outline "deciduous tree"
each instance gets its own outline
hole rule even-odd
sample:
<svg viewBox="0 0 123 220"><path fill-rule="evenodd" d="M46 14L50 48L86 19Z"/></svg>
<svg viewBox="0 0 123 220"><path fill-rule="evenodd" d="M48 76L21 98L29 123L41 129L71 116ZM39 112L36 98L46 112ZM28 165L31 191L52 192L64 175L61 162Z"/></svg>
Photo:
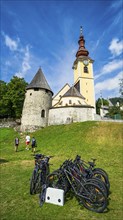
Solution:
<svg viewBox="0 0 123 220"><path fill-rule="evenodd" d="M98 100L96 102L96 113L100 115L100 110L101 106L109 106L108 100L102 98L98 98Z"/></svg>
<svg viewBox="0 0 123 220"><path fill-rule="evenodd" d="M27 82L22 78L16 77L18 76L13 76L13 77L7 85L5 82L1 81L1 89L2 87L1 100L2 100L0 104L1 110L0 115L1 113L1 117L7 117L20 118L22 113L23 104L25 95L25 89L27 85Z"/></svg>

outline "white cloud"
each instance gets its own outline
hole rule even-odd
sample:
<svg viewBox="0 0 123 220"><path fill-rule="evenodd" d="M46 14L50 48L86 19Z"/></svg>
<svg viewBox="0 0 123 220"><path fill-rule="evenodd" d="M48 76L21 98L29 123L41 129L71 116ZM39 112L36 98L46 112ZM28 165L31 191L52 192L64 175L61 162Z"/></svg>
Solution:
<svg viewBox="0 0 123 220"><path fill-rule="evenodd" d="M15 75L16 76L20 78L23 78L23 74L20 72L16 72Z"/></svg>
<svg viewBox="0 0 123 220"><path fill-rule="evenodd" d="M94 44L92 41L91 45L92 44L91 50L92 52L97 50L97 49L102 42L103 39L106 33L106 31L104 31L101 35L99 39L97 39L97 40Z"/></svg>
<svg viewBox="0 0 123 220"><path fill-rule="evenodd" d="M118 91L119 87L119 78L120 80L123 76L122 77L123 73L122 71L118 73L115 77L107 79L101 82L96 83L95 86L95 92L96 94L100 94L100 91L104 91L106 92L107 90L107 94L109 91L115 90Z"/></svg>
<svg viewBox="0 0 123 220"><path fill-rule="evenodd" d="M14 40L8 36L8 35L3 32L2 31L3 38L4 36L5 44L10 50L14 52L14 54L12 58L12 61L11 59L6 61L6 63L5 61L6 66L12 66L14 61L15 63L16 61L15 66L20 70L14 74L19 77L23 77L25 76L27 71L30 69L31 69L30 62L30 50L29 45L27 45L24 47L21 45L20 40L18 37L16 40Z"/></svg>
<svg viewBox="0 0 123 220"><path fill-rule="evenodd" d="M46 72L49 72L48 76L49 78L49 86L50 84L51 88L54 88L54 93L58 92L66 83L73 84L74 80L74 78L72 66L75 59L75 47L73 46L70 47L72 48L64 48L63 53L58 55L58 62L57 62L53 65L49 67L51 68L47 71L46 69ZM45 70L44 73L45 74ZM49 77L50 76L52 77Z"/></svg>
<svg viewBox="0 0 123 220"><path fill-rule="evenodd" d="M115 10L121 8L122 6L122 1L113 1L111 4L111 11L113 7Z"/></svg>
<svg viewBox="0 0 123 220"><path fill-rule="evenodd" d="M123 66L123 61L121 60L116 60L116 59L112 61L103 66L104 67L100 70L100 74L96 75L95 78L96 79L100 78L102 75L107 75L105 74L110 73L114 71L122 68Z"/></svg>
<svg viewBox="0 0 123 220"><path fill-rule="evenodd" d="M29 69L31 69L30 62L30 54L29 47L27 44L26 48L21 48L21 52L22 50L24 52L23 57L22 63L21 64L20 71L14 74L17 76L21 78L23 78L26 74Z"/></svg>
<svg viewBox="0 0 123 220"><path fill-rule="evenodd" d="M26 47L24 56L22 64L22 72L24 73L31 68L30 63L29 65L30 57L29 46L27 45Z"/></svg>
<svg viewBox="0 0 123 220"><path fill-rule="evenodd" d="M6 44L7 48L8 46L11 51L16 51L18 49L18 45L19 39L16 40L16 41L11 38L7 35L4 35L5 41L5 46Z"/></svg>
<svg viewBox="0 0 123 220"><path fill-rule="evenodd" d="M111 53L114 57L120 55L123 51L123 40L121 41L120 42L118 38L114 38L111 42L110 45L108 49L109 49Z"/></svg>

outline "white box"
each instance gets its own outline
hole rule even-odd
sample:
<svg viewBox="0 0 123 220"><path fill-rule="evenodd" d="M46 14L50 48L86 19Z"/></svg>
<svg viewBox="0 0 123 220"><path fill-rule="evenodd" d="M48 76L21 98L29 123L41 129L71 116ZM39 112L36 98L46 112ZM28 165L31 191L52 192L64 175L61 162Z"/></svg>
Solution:
<svg viewBox="0 0 123 220"><path fill-rule="evenodd" d="M65 205L64 204L64 191L65 190L59 189L48 187L46 191L46 195L45 200L46 203L49 203L61 206Z"/></svg>

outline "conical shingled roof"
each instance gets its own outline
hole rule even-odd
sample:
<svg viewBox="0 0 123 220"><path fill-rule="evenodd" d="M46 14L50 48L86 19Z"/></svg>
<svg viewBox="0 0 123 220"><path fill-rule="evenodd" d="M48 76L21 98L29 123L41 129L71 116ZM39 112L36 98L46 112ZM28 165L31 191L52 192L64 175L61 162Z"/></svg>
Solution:
<svg viewBox="0 0 123 220"><path fill-rule="evenodd" d="M25 88L28 89L35 89L33 88L45 89L51 91L52 93L53 95L53 93L49 85L48 84L46 79L40 67L38 71L36 74L29 85Z"/></svg>
<svg viewBox="0 0 123 220"><path fill-rule="evenodd" d="M64 97L69 97L67 96L76 97L81 97L79 98L85 99L73 85L63 96Z"/></svg>

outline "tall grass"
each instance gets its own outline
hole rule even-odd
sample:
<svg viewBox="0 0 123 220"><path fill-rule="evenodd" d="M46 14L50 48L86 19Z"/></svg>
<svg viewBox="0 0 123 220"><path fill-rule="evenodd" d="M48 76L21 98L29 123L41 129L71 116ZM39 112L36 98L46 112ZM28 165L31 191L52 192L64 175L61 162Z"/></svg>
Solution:
<svg viewBox="0 0 123 220"><path fill-rule="evenodd" d="M66 198L64 206L62 207L50 204L46 204L41 208L39 205L38 195L31 196L29 193L29 181L34 165L34 159L31 151L25 151L25 138L26 134L16 132L12 129L8 128L2 128L0 134L1 134L0 147L1 157L0 161L1 171L0 182L1 220L44 220L69 220L73 219L78 220L119 220L123 219L123 190L122 186L123 172L122 164L123 166L123 124L110 122L86 122L82 123L77 123L68 125L54 126L48 127L31 134L30 135L36 138L38 146L36 150L39 153L55 156L51 159L51 172L59 167L65 159L74 159L78 153L83 159L88 161L92 158L96 158L97 167L100 167L106 170L109 175L109 178L111 186L111 191L109 204L107 212L99 214L89 211L79 204L79 203L72 193L70 198ZM19 151L14 153L14 138L19 135L20 140Z"/></svg>

